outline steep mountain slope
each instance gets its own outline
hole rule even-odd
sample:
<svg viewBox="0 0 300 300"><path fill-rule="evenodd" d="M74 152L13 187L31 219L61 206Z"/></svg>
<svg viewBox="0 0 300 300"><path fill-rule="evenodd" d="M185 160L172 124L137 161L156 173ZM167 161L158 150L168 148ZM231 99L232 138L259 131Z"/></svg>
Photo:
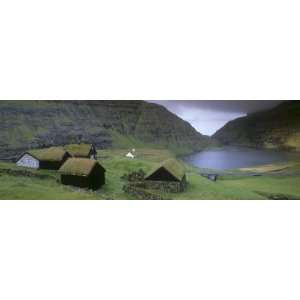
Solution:
<svg viewBox="0 0 300 300"><path fill-rule="evenodd" d="M245 117L239 118L229 122L222 128L215 133L213 137L220 141L222 144L229 145L238 145L262 148L270 148L292 150L300 151L300 101L287 101L270 110L268 110L252 114Z"/></svg>
<svg viewBox="0 0 300 300"><path fill-rule="evenodd" d="M177 153L186 153L203 149L210 143L209 137L201 135L189 124L170 112L162 106L141 101L0 101L0 159L13 159L25 150L35 148L72 143L84 142L93 143L99 148L144 146L148 145L167 148L173 150Z"/></svg>

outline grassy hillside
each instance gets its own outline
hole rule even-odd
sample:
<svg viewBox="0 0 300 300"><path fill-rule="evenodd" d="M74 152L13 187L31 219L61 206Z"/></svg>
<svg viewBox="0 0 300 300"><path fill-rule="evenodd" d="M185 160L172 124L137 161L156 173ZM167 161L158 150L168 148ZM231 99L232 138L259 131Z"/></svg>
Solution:
<svg viewBox="0 0 300 300"><path fill-rule="evenodd" d="M167 148L179 154L187 153L200 150L209 145L211 141L209 137L200 134L189 124L170 112L162 106L142 101L0 101L0 160L14 159L27 149L40 148L47 146L58 146L80 142L93 143L100 149L117 148L148 147Z"/></svg>
<svg viewBox="0 0 300 300"><path fill-rule="evenodd" d="M125 151L121 149L107 150L101 150L99 160L102 165L106 168L106 183L100 190L93 192L85 189L81 189L74 187L64 186L59 183L59 176L57 172L45 170L30 170L18 167L10 163L0 163L0 199L133 199L133 197L124 193L122 189L124 182L120 178L123 174L141 169L147 172L156 164L166 159L174 157L174 154L167 150L141 148L137 150L137 158L132 160L124 157ZM164 198L169 199L267 199L286 198L291 199L295 198L300 199L300 162L294 162L284 169L280 166L273 165L273 168L263 168L259 171L264 176L244 176L247 174L253 172L253 170L245 170L232 172L224 175L216 182L212 182L198 174L200 171L185 164L187 174L188 186L186 192L175 194L163 194ZM5 172L6 169L13 170L26 170L36 175L44 175L45 178L12 175Z"/></svg>
<svg viewBox="0 0 300 300"><path fill-rule="evenodd" d="M228 145L238 145L262 148L281 149L300 151L300 101L287 101L270 110L252 114L229 122L222 128L215 133L214 137L223 144Z"/></svg>

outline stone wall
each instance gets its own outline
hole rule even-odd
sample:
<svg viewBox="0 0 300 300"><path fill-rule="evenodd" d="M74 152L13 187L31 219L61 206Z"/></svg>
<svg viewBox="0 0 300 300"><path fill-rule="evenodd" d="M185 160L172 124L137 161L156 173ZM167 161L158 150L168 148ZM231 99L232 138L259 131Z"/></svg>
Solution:
<svg viewBox="0 0 300 300"><path fill-rule="evenodd" d="M40 165L39 166L39 161L37 159L26 153L16 162L16 165L22 167L27 167L31 168L38 169Z"/></svg>
<svg viewBox="0 0 300 300"><path fill-rule="evenodd" d="M142 187L139 187L139 185L132 182L129 183L124 185L123 188L124 192L125 192L133 196L137 200L162 200L164 199L162 195L159 192L155 191L148 190Z"/></svg>
<svg viewBox="0 0 300 300"><path fill-rule="evenodd" d="M184 191L185 187L185 184L181 182L177 182L161 181L156 181L144 180L145 188L150 189L158 190L162 192L169 193L178 193Z"/></svg>
<svg viewBox="0 0 300 300"><path fill-rule="evenodd" d="M186 189L186 185L187 185L186 181L184 180L181 182L177 182L157 181L144 180L142 181L136 181L128 182L126 186L130 186L130 190L137 189L151 190L156 192L163 193L177 193L182 192Z"/></svg>
<svg viewBox="0 0 300 300"><path fill-rule="evenodd" d="M133 195L137 199L141 199L148 200L146 199L161 200L165 197L162 196L167 193L178 193L182 192L186 189L187 185L186 177L184 176L181 182L169 181L163 181L145 180L144 177L145 173L141 170L127 174L125 174L120 178L126 181L123 187L124 192Z"/></svg>

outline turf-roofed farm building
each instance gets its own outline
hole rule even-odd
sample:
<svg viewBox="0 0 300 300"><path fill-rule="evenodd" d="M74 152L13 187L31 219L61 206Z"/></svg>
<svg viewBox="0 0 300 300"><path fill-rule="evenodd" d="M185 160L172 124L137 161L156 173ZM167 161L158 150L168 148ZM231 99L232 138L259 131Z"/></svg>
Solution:
<svg viewBox="0 0 300 300"><path fill-rule="evenodd" d="M68 152L61 147L49 147L51 148L39 149L31 150L24 153L18 158L16 162L17 166L32 168L39 169L43 169L58 170L63 164L70 156Z"/></svg>
<svg viewBox="0 0 300 300"><path fill-rule="evenodd" d="M151 171L145 176L145 182L147 188L156 189L162 190L168 192L181 192L185 190L187 185L185 170L183 166L175 159L169 159L158 165Z"/></svg>
<svg viewBox="0 0 300 300"><path fill-rule="evenodd" d="M96 159L97 155L97 152L95 146L92 144L87 144L82 143L78 144L71 144L64 146L64 149L69 152L72 157Z"/></svg>
<svg viewBox="0 0 300 300"><path fill-rule="evenodd" d="M99 162L93 159L81 158L69 158L59 170L59 172L61 175L61 183L67 185L71 185L83 188L87 188L95 190L99 189L105 182L105 169L101 166Z"/></svg>

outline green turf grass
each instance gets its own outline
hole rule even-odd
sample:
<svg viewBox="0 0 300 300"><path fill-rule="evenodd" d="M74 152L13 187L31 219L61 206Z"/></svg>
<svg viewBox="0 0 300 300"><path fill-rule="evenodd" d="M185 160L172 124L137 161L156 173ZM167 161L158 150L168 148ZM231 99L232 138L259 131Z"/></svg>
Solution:
<svg viewBox="0 0 300 300"><path fill-rule="evenodd" d="M103 150L98 150L98 159L106 170L106 183L102 188L95 192L85 189L61 185L59 181L59 175L56 171L48 170L36 170L18 167L14 164L10 163L0 163L0 199L132 199L132 196L125 194L122 189L124 181L119 178L124 174L142 169L147 173L157 163L169 158L174 158L173 154L166 150L141 148L136 150L136 159L130 159L125 157L127 152L123 149ZM198 174L202 172L197 169L186 165L188 186L186 192L175 194L165 194L163 198L173 199L271 199L274 194L288 195L291 198L296 198L300 199L300 174L295 173L298 170L298 164L289 166L282 174L273 175L268 173L257 177L246 177L244 172L237 170L229 172L230 175L224 175L216 182L212 182ZM44 179L34 177L20 176L14 176L1 173L2 169L25 170L29 171L35 174L42 174L50 176ZM289 174L290 169L293 173Z"/></svg>

